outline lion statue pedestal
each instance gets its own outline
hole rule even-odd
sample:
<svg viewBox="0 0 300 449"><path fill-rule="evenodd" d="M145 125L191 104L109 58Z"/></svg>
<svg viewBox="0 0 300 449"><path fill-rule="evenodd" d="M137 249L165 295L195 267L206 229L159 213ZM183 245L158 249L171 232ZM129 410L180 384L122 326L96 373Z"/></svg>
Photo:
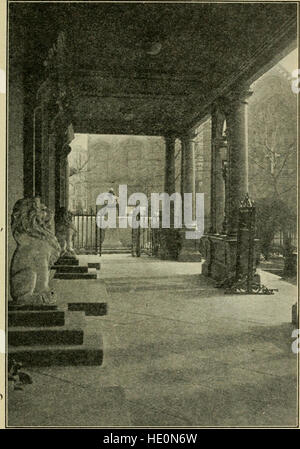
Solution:
<svg viewBox="0 0 300 449"><path fill-rule="evenodd" d="M37 305L50 304L55 302L55 295L49 286L49 279L51 267L60 256L61 248L52 230L53 214L51 210L41 203L39 198L24 198L17 201L13 209L11 223L12 233L17 245L16 249L13 256L10 269L10 283L11 297L16 304L25 305Z"/></svg>
<svg viewBox="0 0 300 449"><path fill-rule="evenodd" d="M72 213L62 206L58 211L56 218L56 222L55 226L56 230L56 237L61 247L61 252L60 257L67 258L76 258L76 254L73 245L73 239L76 232L76 229L72 221Z"/></svg>

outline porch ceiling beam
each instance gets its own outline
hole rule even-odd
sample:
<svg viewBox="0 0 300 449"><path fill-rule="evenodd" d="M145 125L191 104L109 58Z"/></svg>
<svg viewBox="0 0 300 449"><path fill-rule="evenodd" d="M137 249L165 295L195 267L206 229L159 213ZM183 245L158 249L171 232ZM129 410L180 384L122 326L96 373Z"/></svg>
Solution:
<svg viewBox="0 0 300 449"><path fill-rule="evenodd" d="M161 81L151 81L147 80L143 81L135 81L128 79L124 80L120 79L116 80L107 79L107 78L104 79L76 78L70 85L73 91L79 95L100 96L111 96L136 97L140 95L143 96L143 95L155 97L175 97L195 95L209 87L208 83L203 81L198 80L197 85L192 86L185 82Z"/></svg>
<svg viewBox="0 0 300 449"><path fill-rule="evenodd" d="M118 76L114 76L114 72L110 71L102 71L95 70L79 69L76 73L77 78L87 79L87 78L99 80L113 80L115 81L122 80L122 83L124 80L133 81L164 81L176 83L180 83L183 81L186 83L194 84L198 84L202 77L208 73L205 69L200 72L189 73L191 72L183 73L173 72L157 72L151 71L137 72L131 71L128 77L128 70L122 74L122 71L118 71Z"/></svg>
<svg viewBox="0 0 300 449"><path fill-rule="evenodd" d="M191 95L189 94L175 94L167 93L163 94L143 93L138 93L134 95L125 93L121 95L119 94L116 95L112 94L96 94L86 93L88 94L81 93L80 95L85 97L86 98L111 98L124 99L124 98L128 99L132 99L136 100L148 98L154 101L158 101L163 98L173 98L173 97L189 99Z"/></svg>
<svg viewBox="0 0 300 449"><path fill-rule="evenodd" d="M145 125L144 123L139 124L133 121L127 124L121 123L113 123L109 121L92 122L88 120L82 120L77 122L76 119L73 123L75 133L103 134L126 134L135 135L158 136L163 136L167 131L179 135L181 132L172 125L166 123L156 126L152 124Z"/></svg>
<svg viewBox="0 0 300 449"><path fill-rule="evenodd" d="M294 16L281 25L280 29L278 29L276 35L273 36L257 49L255 54L241 65L237 67L233 75L227 78L204 99L203 94L199 100L200 105L198 116L189 123L187 127L195 127L203 117L207 116L210 112L211 107L217 98L225 95L232 90L243 84L252 84L257 78L263 74L262 67L266 71L278 62L298 45L295 39L297 27L297 21Z"/></svg>

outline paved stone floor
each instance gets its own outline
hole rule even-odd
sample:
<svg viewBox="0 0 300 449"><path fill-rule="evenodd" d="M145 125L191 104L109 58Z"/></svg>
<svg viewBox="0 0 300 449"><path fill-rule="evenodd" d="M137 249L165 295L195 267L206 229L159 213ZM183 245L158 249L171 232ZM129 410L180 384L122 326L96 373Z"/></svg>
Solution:
<svg viewBox="0 0 300 449"><path fill-rule="evenodd" d="M108 315L104 317L87 317L86 332L102 332L104 343L104 364L100 367L64 367L36 368L31 370L35 382L23 391L10 392L12 403L8 425L57 426L140 426L145 427L168 426L172 427L231 426L297 426L297 356L291 352L292 337L291 306L296 300L296 287L269 273L262 272L262 282L269 287L278 288L279 292L271 296L257 295L225 295L201 275L201 264L161 261L147 257L133 258L128 254L102 256L100 278L94 281L76 281L77 291L80 283L83 297L88 297L100 287L106 286L107 296L99 295L98 301L108 301ZM81 264L96 258L81 256Z"/></svg>

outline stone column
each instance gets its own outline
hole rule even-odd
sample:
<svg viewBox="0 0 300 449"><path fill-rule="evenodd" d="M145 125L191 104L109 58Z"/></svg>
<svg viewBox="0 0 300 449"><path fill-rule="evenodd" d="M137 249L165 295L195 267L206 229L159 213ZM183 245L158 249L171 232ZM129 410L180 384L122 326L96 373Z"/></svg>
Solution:
<svg viewBox="0 0 300 449"><path fill-rule="evenodd" d="M33 117L34 135L33 145L34 163L34 195L40 197L42 189L41 184L42 160L42 110L41 105L35 108Z"/></svg>
<svg viewBox="0 0 300 449"><path fill-rule="evenodd" d="M69 202L69 174L68 155L72 149L69 144L72 140L74 134L70 132L72 126L70 125L66 128L66 124L59 115L57 115L55 124L56 136L55 169L55 208L57 212L62 206L68 210Z"/></svg>
<svg viewBox="0 0 300 449"><path fill-rule="evenodd" d="M48 207L50 207L54 212L55 210L55 193L56 175L55 170L56 142L56 136L53 132L49 137L48 158L48 189L47 194L48 198L46 203Z"/></svg>
<svg viewBox="0 0 300 449"><path fill-rule="evenodd" d="M174 207L173 202L170 202L170 229L164 228L160 229L161 236L161 240L160 257L163 259L176 259L178 255L178 240L177 235L178 233L176 229L174 229ZM164 191L171 196L175 191L175 135L167 135L165 138L165 168Z"/></svg>
<svg viewBox="0 0 300 449"><path fill-rule="evenodd" d="M246 90L237 94L231 96L228 100L228 104L226 116L228 135L228 148L229 152L228 165L228 191L229 199L228 206L227 229L227 234L232 235L236 234L238 227L238 213L240 202L248 191L248 134L247 111L247 99L252 93Z"/></svg>
<svg viewBox="0 0 300 449"><path fill-rule="evenodd" d="M221 108L220 104L214 104L211 116L212 122L211 156L211 208L210 215L211 221L210 234L218 234L222 233L222 226L224 218L224 208L225 196L224 183L222 171L222 157L221 150L224 145L224 140L222 136L225 116Z"/></svg>
<svg viewBox="0 0 300 449"><path fill-rule="evenodd" d="M195 209L196 201L195 170L195 143L194 139L197 135L190 133L192 134L186 134L181 137L183 152L182 156L183 160L182 169L182 198L183 212L184 210L184 193L192 193L192 220L196 220L196 213ZM195 226L189 226L183 221L183 227L180 233L181 249L177 259L182 262L200 260L200 255L197 249L198 240L186 239L186 231L196 231ZM184 220L184 212L183 214L183 218Z"/></svg>
<svg viewBox="0 0 300 449"><path fill-rule="evenodd" d="M24 191L25 166L24 161L27 155L24 145L24 128L25 117L24 114L25 95L24 86L24 77L21 66L18 62L22 56L18 53L24 51L17 43L17 36L22 31L21 27L14 26L14 29L10 36L10 43L11 47L10 54L9 80L10 86L9 96L7 96L8 106L9 133L7 135L8 139L7 170L7 187L8 191L7 200L7 217L10 217L15 203L26 195ZM7 259L6 263L10 266L11 259L16 248L16 243L12 234L11 227L8 219L6 228L7 244ZM8 282L8 288L10 288L10 283ZM5 244L3 239L3 248ZM10 297L7 298L10 302Z"/></svg>
<svg viewBox="0 0 300 449"><path fill-rule="evenodd" d="M182 178L183 176L183 193L192 193L192 219L195 220L195 159L195 143L193 139L195 135L189 136L191 135L187 135L181 138L184 149L183 158L184 158L183 169ZM184 200L184 197L181 198Z"/></svg>
<svg viewBox="0 0 300 449"><path fill-rule="evenodd" d="M184 190L185 189L184 182L185 164L185 148L183 139L179 139L181 140L181 166L180 171L181 169L180 178L180 193L182 198L183 198Z"/></svg>
<svg viewBox="0 0 300 449"><path fill-rule="evenodd" d="M224 183L224 217L222 225L222 232L220 232L224 235L227 231L227 220L229 208L228 207L229 202L228 187L228 161L224 160L222 164L222 171Z"/></svg>
<svg viewBox="0 0 300 449"><path fill-rule="evenodd" d="M42 134L41 145L41 181L40 179L41 185L41 200L43 204L49 205L49 200L48 196L49 188L49 133L48 112L47 105L44 101L41 106L42 110L42 119L41 130Z"/></svg>
<svg viewBox="0 0 300 449"><path fill-rule="evenodd" d="M56 134L52 130L49 125L48 116L48 112L45 107L45 110L43 111L42 126L42 140L41 175L41 199L44 204L49 207L53 210L55 210L55 186L56 172L55 168L56 160Z"/></svg>
<svg viewBox="0 0 300 449"><path fill-rule="evenodd" d="M165 174L164 185L165 189L164 191L170 195L175 192L175 136L171 135L165 137Z"/></svg>
<svg viewBox="0 0 300 449"><path fill-rule="evenodd" d="M216 234L223 234L223 225L225 213L225 187L223 175L223 160L221 152L222 146L224 145L222 141L218 146L216 154L216 165L215 178L216 188L215 197L216 201L215 214Z"/></svg>
<svg viewBox="0 0 300 449"><path fill-rule="evenodd" d="M68 145L64 145L60 157L60 166L59 164L60 176L59 187L60 193L59 198L60 206L65 208L68 209L69 203L69 172L68 155L71 151L71 147Z"/></svg>
<svg viewBox="0 0 300 449"><path fill-rule="evenodd" d="M65 206L69 211L69 165L68 158L66 158L65 163L65 168L64 166L65 174L65 186L64 190L65 194Z"/></svg>
<svg viewBox="0 0 300 449"><path fill-rule="evenodd" d="M54 106L54 102L51 96L51 86L46 82L41 87L39 94L41 109L40 118L41 122L40 126L41 130L41 155L40 159L41 175L39 179L41 190L41 202L55 211L55 186L56 172L55 168L56 162L56 145L57 147L58 136L54 125L55 121L53 110Z"/></svg>
<svg viewBox="0 0 300 449"><path fill-rule="evenodd" d="M69 145L72 141L74 138L74 132L72 124L69 124L67 130L67 138L66 151L63 169L64 177L64 205L68 211L69 209L69 174L70 176L69 167L68 156L72 149L70 145Z"/></svg>

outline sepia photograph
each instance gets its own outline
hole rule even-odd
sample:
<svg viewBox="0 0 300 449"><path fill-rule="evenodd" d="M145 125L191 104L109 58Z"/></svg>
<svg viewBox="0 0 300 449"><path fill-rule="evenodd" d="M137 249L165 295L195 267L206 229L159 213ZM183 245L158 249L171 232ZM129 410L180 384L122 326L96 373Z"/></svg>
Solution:
<svg viewBox="0 0 300 449"><path fill-rule="evenodd" d="M6 103L6 147L1 148L6 172L1 181L4 208L1 235L3 246L5 307L0 354L5 378L0 398L5 410L5 428L83 428L122 429L122 433L107 432L101 443L137 446L142 442L200 444L192 430L203 428L299 428L299 353L300 341L298 295L298 95L300 88L300 71L298 67L298 2L238 2L10 1L6 1L2 39L6 48L6 76L1 66L1 95ZM154 436L128 436L126 429L161 428L159 440ZM163 429L192 429L169 436Z"/></svg>

